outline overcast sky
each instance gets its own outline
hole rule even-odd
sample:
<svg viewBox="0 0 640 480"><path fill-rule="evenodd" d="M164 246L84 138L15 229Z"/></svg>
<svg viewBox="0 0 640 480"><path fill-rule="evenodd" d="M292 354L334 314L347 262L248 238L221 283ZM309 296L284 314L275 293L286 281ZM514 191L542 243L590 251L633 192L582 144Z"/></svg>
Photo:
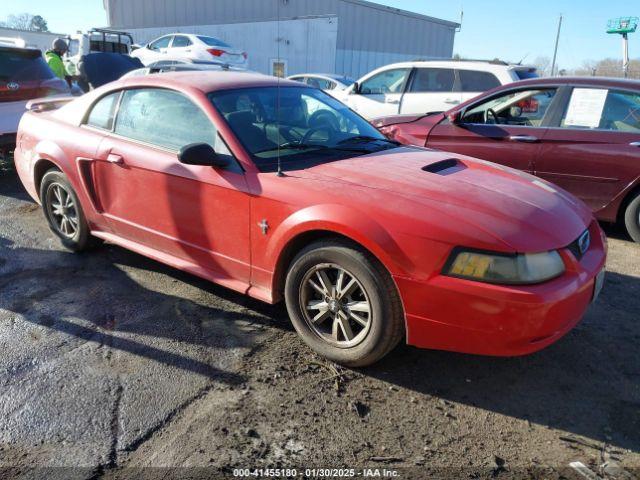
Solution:
<svg viewBox="0 0 640 480"><path fill-rule="evenodd" d="M468 58L499 58L516 62L524 58L530 62L539 56L552 57L558 18L561 13L564 17L558 59L561 68L574 68L580 66L584 60L595 60L607 57L621 58L621 44L619 35L608 35L604 32L608 18L631 15L640 16L640 2L625 0L538 0L534 1L476 0L377 0L380 3L458 22L462 8L464 12L462 31L456 35L454 52ZM106 25L106 17L102 0L0 0L0 20L11 14L26 12L42 15L48 22L50 30L62 33L70 33L87 28ZM630 56L635 59L640 57L640 32L630 35Z"/></svg>

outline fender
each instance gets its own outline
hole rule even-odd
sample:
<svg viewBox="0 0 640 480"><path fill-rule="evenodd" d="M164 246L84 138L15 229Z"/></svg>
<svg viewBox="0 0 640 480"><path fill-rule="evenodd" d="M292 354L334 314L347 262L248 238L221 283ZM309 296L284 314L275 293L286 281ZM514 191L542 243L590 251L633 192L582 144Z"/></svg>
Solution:
<svg viewBox="0 0 640 480"><path fill-rule="evenodd" d="M31 152L30 158L28 158L29 185L28 192L37 203L40 203L39 193L39 189L36 183L36 174L38 165L44 161L54 164L59 170L64 171L62 165L68 162L68 157L60 147L50 140L42 140L36 144L34 148Z"/></svg>
<svg viewBox="0 0 640 480"><path fill-rule="evenodd" d="M594 212L599 219L603 219L607 221L616 222L618 219L619 214L625 215L620 211L629 194L640 189L640 175L631 181L607 204L598 210Z"/></svg>
<svg viewBox="0 0 640 480"><path fill-rule="evenodd" d="M276 227L268 244L264 258L273 259L269 269L274 272L272 286L276 286L275 282L280 272L276 271L287 248L298 236L308 232L319 231L332 232L346 237L361 245L376 257L392 275L405 275L412 270L413 263L406 255L402 249L381 224L361 211L340 204L323 204L308 207L298 211L289 216Z"/></svg>

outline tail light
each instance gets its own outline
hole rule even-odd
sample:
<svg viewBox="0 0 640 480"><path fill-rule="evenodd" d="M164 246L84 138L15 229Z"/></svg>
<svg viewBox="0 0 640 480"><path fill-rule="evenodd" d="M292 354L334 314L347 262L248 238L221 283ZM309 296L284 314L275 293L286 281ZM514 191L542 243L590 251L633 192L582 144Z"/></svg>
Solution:
<svg viewBox="0 0 640 480"><path fill-rule="evenodd" d="M216 57L218 57L222 56L225 52L224 50L218 49L207 49L207 52Z"/></svg>

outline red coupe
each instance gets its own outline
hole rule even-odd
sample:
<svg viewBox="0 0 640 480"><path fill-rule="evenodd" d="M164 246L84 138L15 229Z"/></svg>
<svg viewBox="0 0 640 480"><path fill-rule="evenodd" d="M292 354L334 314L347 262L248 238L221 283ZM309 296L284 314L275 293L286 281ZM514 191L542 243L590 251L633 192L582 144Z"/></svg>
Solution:
<svg viewBox="0 0 640 480"><path fill-rule="evenodd" d="M419 116L397 116L377 119L372 122L388 137L404 143L430 147L473 156L522 170L550 181L580 198L590 206L599 220L624 224L629 234L636 242L640 242L640 81L616 79L560 77L536 79L514 83L494 89L446 112Z"/></svg>
<svg viewBox="0 0 640 480"><path fill-rule="evenodd" d="M312 348L333 361L360 367L380 359L402 339L415 346L491 355L519 355L536 351L556 341L578 322L601 288L606 248L604 237L590 210L572 196L535 177L468 157L397 145L348 108L322 91L293 82L255 74L227 72L187 72L132 78L109 84L50 112L46 101L33 104L20 125L15 161L21 179L30 195L42 205L48 224L65 246L77 252L105 240L267 302L285 301L294 327Z"/></svg>

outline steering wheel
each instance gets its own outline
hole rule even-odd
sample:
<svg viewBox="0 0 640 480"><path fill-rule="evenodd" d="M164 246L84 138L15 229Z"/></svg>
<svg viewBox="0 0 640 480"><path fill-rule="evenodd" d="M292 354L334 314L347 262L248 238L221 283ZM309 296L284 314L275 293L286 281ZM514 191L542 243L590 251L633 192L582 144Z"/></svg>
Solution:
<svg viewBox="0 0 640 480"><path fill-rule="evenodd" d="M325 110L318 110L311 115L308 120L308 126L313 127L327 126L332 128L336 131L340 130L339 120L336 117L332 112Z"/></svg>
<svg viewBox="0 0 640 480"><path fill-rule="evenodd" d="M334 138L335 134L335 130L330 126L326 125L322 125L322 126L311 128L307 131L299 142L301 144L307 144L314 134L320 131L325 131L328 135L328 142Z"/></svg>
<svg viewBox="0 0 640 480"><path fill-rule="evenodd" d="M499 124L501 123L499 118L495 111L490 108L485 111L485 123L489 123L489 117L492 116L495 124Z"/></svg>

